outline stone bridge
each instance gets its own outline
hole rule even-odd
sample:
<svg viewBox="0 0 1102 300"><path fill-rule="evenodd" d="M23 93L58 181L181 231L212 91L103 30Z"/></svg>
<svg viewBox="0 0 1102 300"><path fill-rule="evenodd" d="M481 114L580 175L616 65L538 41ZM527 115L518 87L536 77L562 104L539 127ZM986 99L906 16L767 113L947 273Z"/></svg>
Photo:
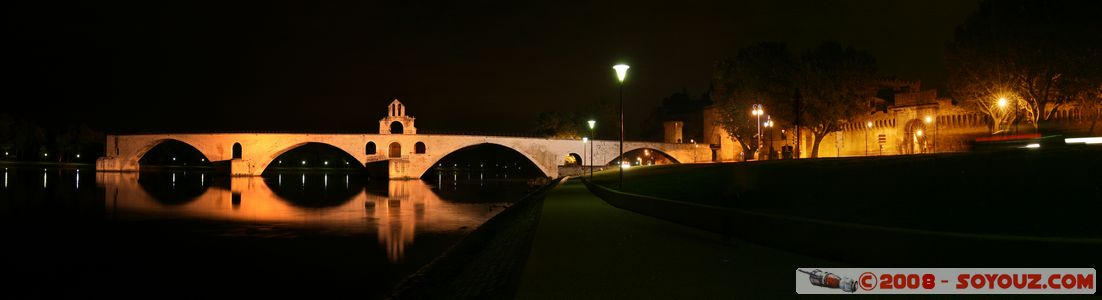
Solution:
<svg viewBox="0 0 1102 300"><path fill-rule="evenodd" d="M559 177L558 168L568 156L585 157L583 164L606 165L617 159L619 152L619 142L606 140L592 141L595 160L588 156L589 145L579 140L488 136L417 134L272 134L250 133L220 133L216 134L162 134L108 135L107 140L107 156L97 160L97 169L101 171L139 171L139 161L146 152L161 143L171 140L182 142L195 148L213 163L229 162L231 174L239 176L258 176L280 155L308 143L326 144L342 150L359 161L363 165L380 161L389 161L389 178L419 178L443 157L460 149L481 144L493 144L510 148L525 156L549 177ZM667 154L678 162L690 162L710 156L709 149L691 144L679 144L624 141L624 152L639 149L650 149Z"/></svg>
<svg viewBox="0 0 1102 300"><path fill-rule="evenodd" d="M406 109L397 99L388 106L386 117L379 121L379 134L303 134L257 133L161 134L107 135L105 155L97 160L97 171L139 171L141 158L154 147L166 141L175 140L192 146L213 163L228 163L231 174L237 176L259 176L280 155L309 143L330 145L345 152L364 166L385 161L388 166L389 178L419 178L443 157L460 149L483 144L494 144L513 149L527 158L547 176L553 178L559 176L559 167L570 157L584 159L583 165L606 165L617 159L619 154L619 141L601 140L593 141L593 160L586 152L590 146L579 140L542 138L462 135L417 134L413 117L406 115ZM624 152L640 149L651 149L668 155L676 162L693 162L710 158L710 148L692 144L624 141Z"/></svg>

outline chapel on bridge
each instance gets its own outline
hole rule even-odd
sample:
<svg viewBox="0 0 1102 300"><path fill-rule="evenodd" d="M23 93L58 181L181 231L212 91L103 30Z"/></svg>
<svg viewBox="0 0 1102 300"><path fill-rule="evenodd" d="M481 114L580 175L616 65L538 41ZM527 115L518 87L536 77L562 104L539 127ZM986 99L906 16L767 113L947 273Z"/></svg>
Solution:
<svg viewBox="0 0 1102 300"><path fill-rule="evenodd" d="M414 125L415 118L411 116L406 115L405 107L398 99L394 99L388 106L387 116L380 120L379 131L380 134L416 134L416 129Z"/></svg>

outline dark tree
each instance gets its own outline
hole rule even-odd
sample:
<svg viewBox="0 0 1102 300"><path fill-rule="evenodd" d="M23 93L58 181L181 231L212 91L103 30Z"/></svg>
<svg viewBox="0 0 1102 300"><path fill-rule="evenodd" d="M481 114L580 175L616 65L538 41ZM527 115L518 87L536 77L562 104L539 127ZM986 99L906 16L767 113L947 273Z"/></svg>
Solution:
<svg viewBox="0 0 1102 300"><path fill-rule="evenodd" d="M797 62L784 43L768 42L740 49L734 59L724 60L717 63L713 77L713 88L712 97L717 106L719 117L717 121L743 149L744 153L752 153L756 149L757 119L751 114L752 104L762 104L766 111L779 126L786 126L795 120L792 108L795 87L793 83L797 70Z"/></svg>
<svg viewBox="0 0 1102 300"><path fill-rule="evenodd" d="M1010 0L1006 1L984 1L978 10L956 29L954 40L947 47L946 62L949 73L949 87L953 97L987 114L994 124L1012 123L1018 119L1027 122L1036 129L1042 129L1045 121L1052 119L1059 108L1068 105L1076 105L1097 112L1102 80L1102 20L1099 15L1102 10L1102 1L1068 1ZM1000 98L1006 99L1006 105L997 105ZM991 130L996 133L1001 130L997 126Z"/></svg>
<svg viewBox="0 0 1102 300"><path fill-rule="evenodd" d="M834 43L826 42L804 53L800 59L800 68L794 81L800 96L802 124L808 128L814 136L811 157L817 157L821 141L830 133L841 130L841 125L848 123L855 117L871 110L869 99L875 96L877 89L876 85L878 80L875 61L870 54Z"/></svg>

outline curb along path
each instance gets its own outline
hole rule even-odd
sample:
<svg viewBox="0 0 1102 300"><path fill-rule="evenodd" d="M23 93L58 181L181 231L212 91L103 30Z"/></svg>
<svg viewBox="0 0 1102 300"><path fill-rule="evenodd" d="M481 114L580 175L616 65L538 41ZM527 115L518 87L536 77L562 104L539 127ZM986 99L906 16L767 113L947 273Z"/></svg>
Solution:
<svg viewBox="0 0 1102 300"><path fill-rule="evenodd" d="M728 298L747 295L795 295L794 270L798 267L821 267L842 266L837 263L812 258L736 240L726 243L716 234L613 207L589 192L580 181L573 179L547 193L531 249L520 280L516 299L639 298Z"/></svg>

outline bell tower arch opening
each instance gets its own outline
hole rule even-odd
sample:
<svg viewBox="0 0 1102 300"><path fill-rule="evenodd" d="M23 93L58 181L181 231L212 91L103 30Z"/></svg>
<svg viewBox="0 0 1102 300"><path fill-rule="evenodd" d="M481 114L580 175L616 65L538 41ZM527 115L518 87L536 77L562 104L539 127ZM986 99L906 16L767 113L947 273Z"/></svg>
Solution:
<svg viewBox="0 0 1102 300"><path fill-rule="evenodd" d="M388 105L386 117L380 120L379 127L379 134L416 134L416 129L414 125L415 118L406 114L406 110L404 105L397 99L395 99Z"/></svg>

